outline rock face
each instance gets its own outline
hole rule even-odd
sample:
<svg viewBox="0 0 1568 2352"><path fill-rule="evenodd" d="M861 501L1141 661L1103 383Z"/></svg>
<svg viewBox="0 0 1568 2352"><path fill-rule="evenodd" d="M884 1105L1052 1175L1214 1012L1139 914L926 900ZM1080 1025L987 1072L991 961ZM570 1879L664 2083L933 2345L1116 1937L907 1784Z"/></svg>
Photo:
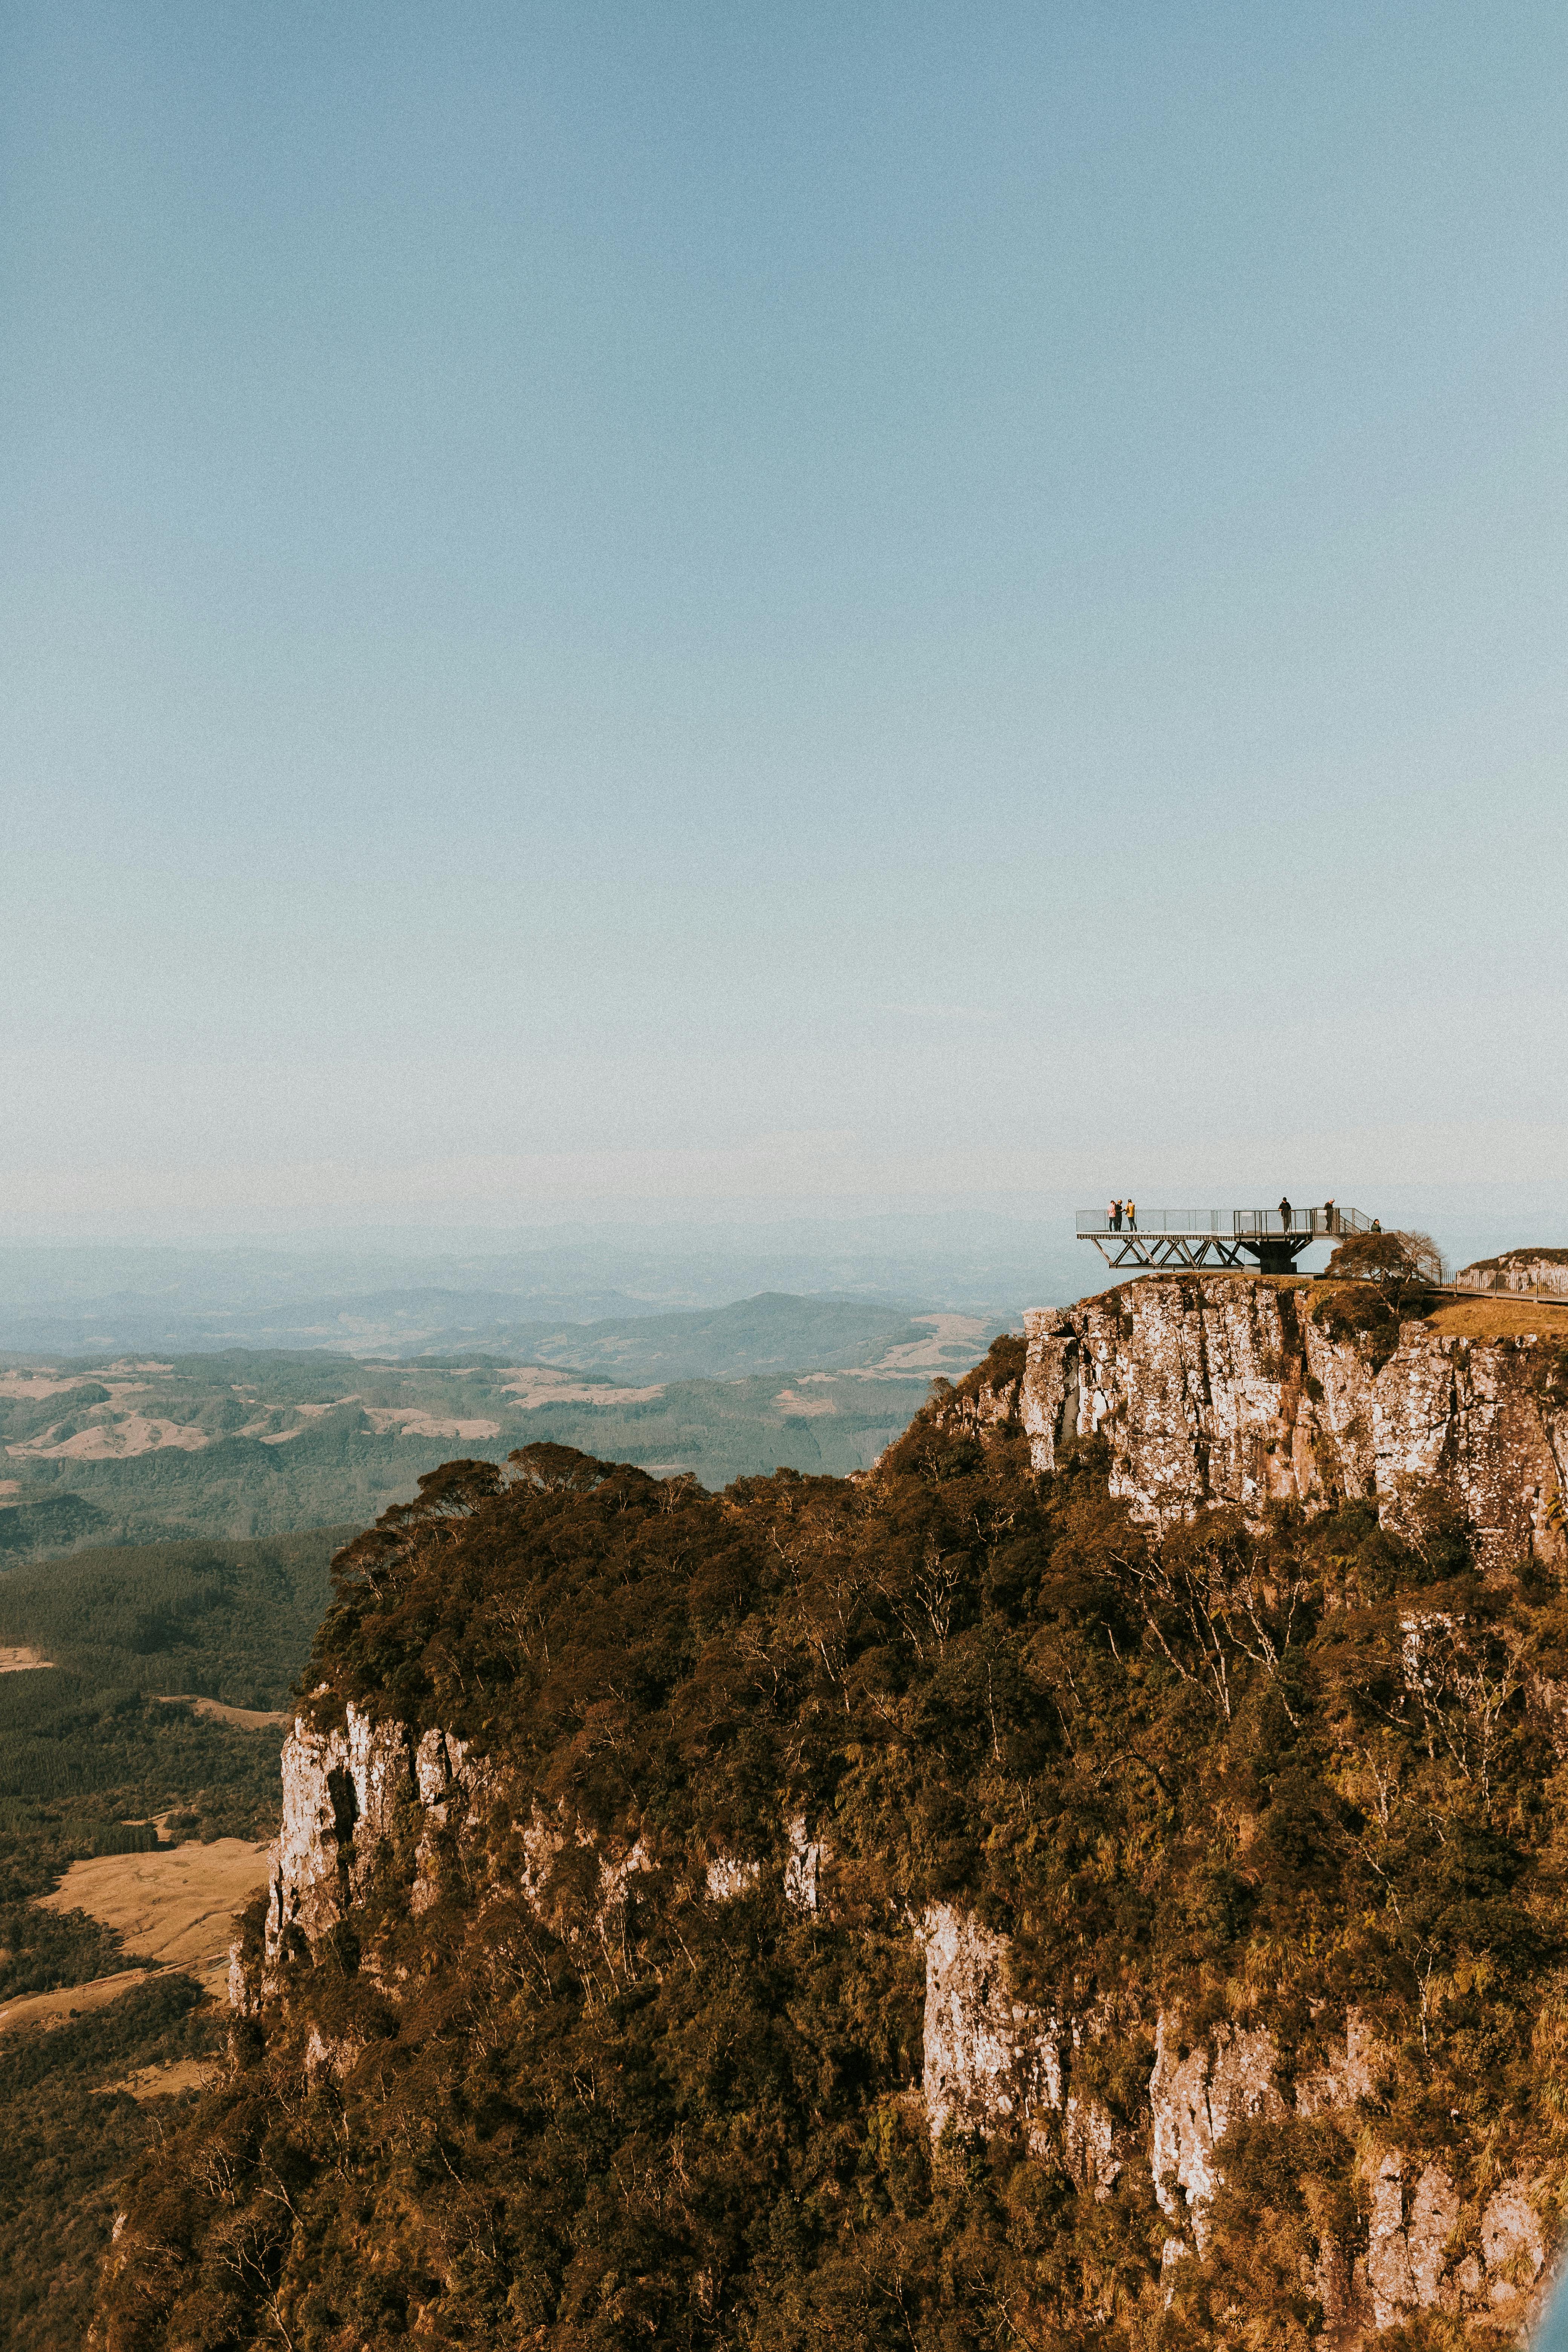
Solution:
<svg viewBox="0 0 1568 2352"><path fill-rule="evenodd" d="M919 1928L927 1964L923 2020L923 2095L931 2137L938 2140L950 2122L987 2137L1010 2126L1022 2129L1033 2155L1057 2154L1073 2179L1103 2200L1122 2170L1114 2121L1105 2105L1075 2084L1075 2055L1097 2037L1105 2021L1093 2016L1063 2023L1013 1997L1009 1942L951 1904L928 1908Z"/></svg>
<svg viewBox="0 0 1568 2352"><path fill-rule="evenodd" d="M1027 1358L1018 1408L1037 1469L1050 1469L1066 1444L1098 1433L1110 1444L1112 1488L1143 1521L1158 1527L1208 1505L1231 1504L1256 1514L1275 1499L1321 1511L1344 1499L1369 1499L1395 1524L1417 1495L1447 1501L1473 1523L1481 1564L1492 1570L1563 1556L1559 1498L1568 1484L1568 1409L1547 1395L1553 1350L1530 1340L1464 1340L1406 1322L1392 1356L1377 1370L1354 1339L1333 1339L1308 1310L1307 1286L1248 1276L1151 1276L1068 1308L1026 1315Z"/></svg>
<svg viewBox="0 0 1568 2352"><path fill-rule="evenodd" d="M270 1977L291 1958L304 1958L363 1899L388 1843L400 1830L415 1839L409 1906L419 1916L436 1901L435 1832L470 1826L487 1775L464 1741L437 1727L417 1735L406 1723L372 1720L350 1701L342 1727L321 1732L299 1717L282 1748L282 1830L269 1854L269 1883L264 1930L264 1969ZM531 1909L572 1938L584 1931L584 1921L568 1919L552 1881L563 1853L582 1849L589 1860L586 1929L606 1944L617 1936L632 1881L655 1866L641 1837L622 1850L605 1849L581 1826L571 1831L534 1807L526 1822L512 1823L523 1853L516 1889ZM820 1874L830 1852L797 1816L786 1825L785 1896L794 1908L816 1912ZM706 1863L704 1883L710 1901L730 1902L759 1886L763 1872L757 1861L719 1853ZM255 2007L260 1988L249 1981L240 1945L230 1954L230 2005L244 2013Z"/></svg>
<svg viewBox="0 0 1568 2352"><path fill-rule="evenodd" d="M928 1909L920 1927L925 1952L924 2101L933 2140L950 2125L988 2137L1010 2127L1023 2130L1032 2155L1058 2155L1071 2175L1103 2199L1121 2170L1113 2118L1102 2104L1073 2095L1072 2054L1085 2035L1014 1998L1007 1941L952 1905ZM1361 2339L1424 2310L1492 2316L1512 2327L1532 2315L1545 2264L1545 2238L1524 2181L1511 2179L1495 2190L1468 2239L1456 2185L1440 2162L1412 2163L1397 2149L1378 2148L1366 2159L1365 2245L1324 2240L1313 2284L1331 2331ZM1158 2203L1173 2229L1164 2252L1167 2273L1190 2247L1202 2259L1212 2239L1211 2208L1225 2174L1226 2140L1242 2123L1336 2116L1347 2137L1358 2138L1376 2086L1376 2049L1363 2020L1352 2010L1342 2043L1284 2090L1280 2052L1268 2031L1223 2023L1188 2043L1179 2014L1159 2014L1142 2137Z"/></svg>
<svg viewBox="0 0 1568 2352"><path fill-rule="evenodd" d="M1015 2120L1027 2129L1047 2110L1060 2110L1062 2077L1058 2033L1050 2021L1012 1998L1006 1941L949 1904L930 1907L921 1923L926 1959L926 1992L923 2026L923 2089L931 2136L937 2138L950 2119L988 2134Z"/></svg>
<svg viewBox="0 0 1568 2352"><path fill-rule="evenodd" d="M1182 2047L1178 2021L1162 2015L1158 2022L1155 2062L1149 2089L1152 2120L1152 2169L1157 2199L1169 2221L1189 2223L1200 2255L1208 2244L1208 2215L1222 2168L1216 2152L1229 2129L1246 2118L1283 2116L1286 2105L1274 2082L1279 2054L1268 2032L1221 2026L1210 2041L1189 2050Z"/></svg>
<svg viewBox="0 0 1568 2352"><path fill-rule="evenodd" d="M1435 2307L1447 2299L1452 2308L1460 2295L1457 2284L1445 2297L1444 2264L1448 2239L1459 2218L1459 2201L1446 2172L1437 2164L1426 2164L1409 2183L1398 2151L1385 2151L1369 2166L1371 2198L1365 2271L1374 2327L1384 2329L1412 2310Z"/></svg>
<svg viewBox="0 0 1568 2352"><path fill-rule="evenodd" d="M1495 1258L1479 1261L1461 1270L1455 1280L1465 1287L1500 1292L1544 1292L1568 1296L1568 1251L1529 1249L1508 1252Z"/></svg>
<svg viewBox="0 0 1568 2352"><path fill-rule="evenodd" d="M1437 2308L1458 2315L1486 2312L1505 2326L1517 2327L1532 2318L1545 2264L1544 2235L1522 2179L1503 2181L1488 2200L1480 2217L1479 2253L1465 2239L1461 2202L1447 2172L1438 2163L1411 2166L1396 2149L1375 2154L1366 2168L1371 2198L1364 2274L1366 2314L1379 2331L1418 2311Z"/></svg>
<svg viewBox="0 0 1568 2352"><path fill-rule="evenodd" d="M322 1733L298 1717L282 1750L282 1820L279 1838L271 1850L264 1944L267 1966L272 1969L293 1948L314 1947L367 1892L380 1850L398 1828L400 1809L418 1837L418 1861L411 1899L415 1910L426 1907L429 1891L425 1868L430 1830L447 1824L455 1798L466 1811L476 1784L464 1742L437 1729L416 1738L405 1723L374 1721L349 1702L344 1727ZM237 1987L231 1969L231 1996L242 2007L247 1999L241 1968Z"/></svg>

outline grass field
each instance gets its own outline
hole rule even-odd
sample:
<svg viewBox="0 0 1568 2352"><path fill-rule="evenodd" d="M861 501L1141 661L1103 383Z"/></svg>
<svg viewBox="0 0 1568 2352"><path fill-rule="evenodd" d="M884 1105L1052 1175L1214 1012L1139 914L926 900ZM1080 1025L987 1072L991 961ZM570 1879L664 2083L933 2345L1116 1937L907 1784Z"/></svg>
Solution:
<svg viewBox="0 0 1568 2352"><path fill-rule="evenodd" d="M1480 1339L1537 1336L1542 1339L1568 1339L1568 1299L1560 1304L1539 1303L1498 1294L1462 1299L1449 1298L1427 1318L1429 1328L1445 1336Z"/></svg>
<svg viewBox="0 0 1568 2352"><path fill-rule="evenodd" d="M78 1911L117 1933L127 1954L185 1971L215 1993L226 1979L233 1916L266 1884L268 1847L262 1842L224 1837L208 1843L195 1841L164 1850L79 1860L70 1865L58 1889L41 1899L39 1908L64 1914Z"/></svg>

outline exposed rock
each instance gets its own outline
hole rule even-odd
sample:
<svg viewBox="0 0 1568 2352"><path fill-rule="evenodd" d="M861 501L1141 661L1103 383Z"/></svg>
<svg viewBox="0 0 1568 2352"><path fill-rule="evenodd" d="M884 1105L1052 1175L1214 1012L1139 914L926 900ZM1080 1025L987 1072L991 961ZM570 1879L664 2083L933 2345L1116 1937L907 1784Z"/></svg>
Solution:
<svg viewBox="0 0 1568 2352"><path fill-rule="evenodd" d="M1063 2145L1069 2174L1100 2200L1109 2196L1123 2168L1116 2150L1114 2119L1102 2103L1070 2092L1065 2103Z"/></svg>
<svg viewBox="0 0 1568 2352"><path fill-rule="evenodd" d="M1369 2218L1366 2278L1375 2327L1390 2326L1403 2313L1458 2301L1458 2287L1444 2283L1448 2243L1460 2217L1459 2200L1447 2172L1436 2163L1426 2164L1407 2194L1405 2161L1396 2150L1375 2157L1370 2168L1371 2208Z"/></svg>
<svg viewBox="0 0 1568 2352"><path fill-rule="evenodd" d="M962 2126L990 2133L1010 2120L1027 2126L1045 2109L1060 2109L1062 2086L1058 2037L1052 2024L1037 2011L1014 2000L1009 1976L1007 1941L949 1904L929 1907L920 1926L925 1947L926 1979L923 2039L923 2092L931 2134L936 2139L951 2117Z"/></svg>
<svg viewBox="0 0 1568 2352"><path fill-rule="evenodd" d="M1308 2073L1298 2074L1294 2087L1294 2103L1297 2115L1306 2117L1349 2107L1373 2095L1375 2084L1375 2045L1362 2013L1352 2007L1347 2013L1343 2050L1331 2053L1324 2064Z"/></svg>
<svg viewBox="0 0 1568 2352"><path fill-rule="evenodd" d="M1546 2260L1544 2234L1523 2180L1516 2177L1502 2183L1489 2198L1480 2220L1480 2262L1458 2235L1462 2217L1461 2201L1447 2171L1436 2162L1427 2162L1411 2181L1411 2167L1398 2150L1388 2150L1372 2158L1367 2168L1371 2197L1365 2278L1372 2324L1382 2330L1410 2313L1439 2307L1457 2314L1489 2309L1513 2325L1531 2315Z"/></svg>
<svg viewBox="0 0 1568 2352"><path fill-rule="evenodd" d="M943 1425L987 1439L998 1426L1014 1419L1020 1407L1022 1372L1016 1377L995 1381L982 1376L973 1386L967 1382L947 1399L942 1409Z"/></svg>
<svg viewBox="0 0 1568 2352"><path fill-rule="evenodd" d="M342 1727L322 1732L299 1717L282 1748L282 1829L269 1856L269 1885L265 1930L265 1957L269 1969L286 1954L292 1936L312 1948L368 1890L383 1844L393 1835L400 1807L417 1807L422 1813L410 1903L417 1914L435 1898L430 1876L433 1832L449 1823L454 1801L460 1798L459 1819L467 1821L482 1777L465 1742L438 1730L426 1731L417 1742L407 1724L371 1719L350 1701ZM231 1958L230 1999L241 2010L256 1998L237 1949Z"/></svg>
<svg viewBox="0 0 1568 2352"><path fill-rule="evenodd" d="M640 1835L621 1850L606 1849L581 1822L569 1829L562 1817L550 1818L535 1801L527 1823L514 1823L525 1854L518 1891L535 1915L569 1943L579 1943L586 1932L595 1936L607 1951L621 1940L630 1880L655 1868L654 1859Z"/></svg>
<svg viewBox="0 0 1568 2352"><path fill-rule="evenodd" d="M1461 1286L1502 1292L1546 1292L1568 1296L1568 1250L1547 1250L1524 1248L1473 1263L1457 1274L1456 1282Z"/></svg>
<svg viewBox="0 0 1568 2352"><path fill-rule="evenodd" d="M250 2016L255 2011L258 1997L246 1960L242 1938L237 1935L230 1944L226 1984L226 1995L230 2008L237 2017Z"/></svg>
<svg viewBox="0 0 1568 2352"><path fill-rule="evenodd" d="M363 2037L353 2036L336 2038L324 2035L317 2024L311 2023L302 2055L307 2079L316 2081L325 2074L340 2081L347 2074L365 2046Z"/></svg>
<svg viewBox="0 0 1568 2352"><path fill-rule="evenodd" d="M450 1733L435 1727L423 1734L415 1756L415 1771L419 1797L426 1808L445 1821L446 1808L455 1795L467 1792L464 1766L471 1746Z"/></svg>
<svg viewBox="0 0 1568 2352"><path fill-rule="evenodd" d="M1454 1505L1474 1524L1482 1565L1505 1568L1530 1555L1556 1559L1563 1545L1552 1514L1568 1464L1568 1411L1544 1398L1544 1350L1532 1341L1475 1341L1441 1335L1418 1321L1401 1326L1398 1347L1377 1372L1354 1338L1334 1339L1307 1312L1307 1287L1245 1275L1152 1275L1071 1307L1026 1315L1026 1360L1018 1408L1037 1469L1052 1468L1064 1444L1100 1433L1111 1445L1111 1487L1142 1520L1158 1526L1207 1505L1230 1503L1256 1514L1276 1499L1320 1511L1346 1497L1374 1499L1383 1517L1397 1524L1417 1495Z"/></svg>
<svg viewBox="0 0 1568 2352"><path fill-rule="evenodd" d="M616 1945L624 1948L626 1907L632 1878L655 1869L654 1859L639 1835L623 1853L598 1853L599 1897L594 1922L601 1945L608 1955ZM584 1842L584 1833L579 1832L579 1842Z"/></svg>
<svg viewBox="0 0 1568 2352"><path fill-rule="evenodd" d="M1516 2178L1504 2182L1491 2196L1482 2214L1480 2234L1487 2275L1488 2300L1495 2308L1507 2305L1530 2293L1542 2275L1546 2258L1544 2236L1523 2180Z"/></svg>
<svg viewBox="0 0 1568 2352"><path fill-rule="evenodd" d="M1268 2032L1221 2025L1215 2030L1211 2042L1184 2049L1180 2037L1180 2020L1161 2015L1157 2024L1155 2062L1150 2083L1152 2131L1152 2166L1158 2202L1171 2222L1189 2221L1199 2253L1207 2250L1208 2213L1223 2167L1216 2160L1217 2147L1233 2126L1247 2117L1283 2116L1286 2107L1274 2081L1279 2055Z"/></svg>
<svg viewBox="0 0 1568 2352"><path fill-rule="evenodd" d="M349 1702L344 1728L322 1732L298 1717L282 1751L282 1821L279 1839L272 1850L265 1945L268 1965L278 1961L294 1932L312 1947L342 1918L350 1904L364 1895L381 1841L390 1832L398 1801L416 1794L411 1734L405 1724L374 1722Z"/></svg>
<svg viewBox="0 0 1568 2352"><path fill-rule="evenodd" d="M1072 2178L1099 2200L1108 2196L1122 2168L1112 2116L1102 2102L1071 2086L1073 2053L1099 2033L1103 2019L1079 2020L1068 2028L1013 1997L1009 1970L1010 1943L952 1905L928 1908L921 1926L927 1966L923 2032L923 2093L931 2137L938 2138L949 2120L988 2137L1010 2124L1022 2128L1033 2155L1053 2149Z"/></svg>
<svg viewBox="0 0 1568 2352"><path fill-rule="evenodd" d="M761 1864L754 1861L745 1861L724 1853L710 1858L706 1870L706 1885L710 1898L718 1901L728 1901L752 1891L761 1881Z"/></svg>
<svg viewBox="0 0 1568 2352"><path fill-rule="evenodd" d="M826 1850L822 1841L810 1839L805 1816L794 1816L786 1824L788 1845L784 1882L785 1899L793 1907L816 1913L818 1909L820 1874Z"/></svg>

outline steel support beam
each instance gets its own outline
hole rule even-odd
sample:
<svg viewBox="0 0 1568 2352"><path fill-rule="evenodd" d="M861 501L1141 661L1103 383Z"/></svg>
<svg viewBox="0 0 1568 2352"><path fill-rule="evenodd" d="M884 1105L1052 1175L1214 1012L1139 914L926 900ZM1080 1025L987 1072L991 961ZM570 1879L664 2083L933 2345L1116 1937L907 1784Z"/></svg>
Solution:
<svg viewBox="0 0 1568 2352"><path fill-rule="evenodd" d="M1134 1267L1143 1270L1184 1269L1194 1271L1210 1265L1231 1268L1241 1268L1249 1255L1256 1258L1258 1272L1291 1273L1297 1257L1320 1237L1310 1234L1274 1236L1236 1236L1207 1234L1142 1234L1128 1231L1104 1234L1086 1234L1111 1268Z"/></svg>

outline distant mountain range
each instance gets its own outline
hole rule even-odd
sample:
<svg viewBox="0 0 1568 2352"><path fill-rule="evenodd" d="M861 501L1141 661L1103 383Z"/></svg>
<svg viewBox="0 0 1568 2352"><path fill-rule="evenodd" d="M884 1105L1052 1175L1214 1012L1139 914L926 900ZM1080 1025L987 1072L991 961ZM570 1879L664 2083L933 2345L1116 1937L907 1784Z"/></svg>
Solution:
<svg viewBox="0 0 1568 2352"><path fill-rule="evenodd" d="M237 1348L322 1349L361 1355L439 1353L475 1349L513 1354L547 1340L557 1328L706 1313L763 1293L871 1310L883 1328L916 1312L960 1312L998 1324L1015 1322L1025 1307L1063 1300L1083 1286L1069 1235L998 1223L983 1235L908 1234L878 1227L822 1236L788 1233L754 1238L672 1233L631 1239L545 1241L528 1246L241 1247L0 1245L0 1355L117 1349L174 1353Z"/></svg>

